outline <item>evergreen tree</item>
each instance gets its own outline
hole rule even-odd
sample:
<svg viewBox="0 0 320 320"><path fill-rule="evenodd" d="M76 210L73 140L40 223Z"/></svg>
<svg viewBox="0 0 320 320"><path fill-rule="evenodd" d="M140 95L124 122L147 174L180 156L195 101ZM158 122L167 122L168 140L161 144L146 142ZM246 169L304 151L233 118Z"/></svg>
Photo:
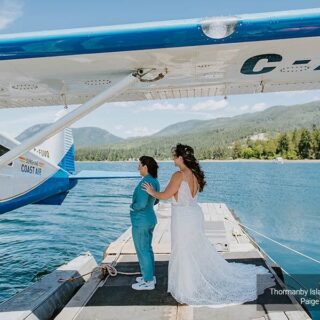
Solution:
<svg viewBox="0 0 320 320"><path fill-rule="evenodd" d="M310 158L312 149L312 139L309 130L305 129L303 129L301 133L301 137L299 142L298 145L298 153L299 157L303 159Z"/></svg>
<svg viewBox="0 0 320 320"><path fill-rule="evenodd" d="M313 150L314 158L316 159L320 159L320 129L314 129L312 133L313 137Z"/></svg>
<svg viewBox="0 0 320 320"><path fill-rule="evenodd" d="M289 139L287 134L285 133L284 133L279 136L277 146L276 152L279 154L284 155L288 152L289 148Z"/></svg>
<svg viewBox="0 0 320 320"><path fill-rule="evenodd" d="M240 141L236 141L233 146L232 153L232 158L235 159L241 158L242 154L242 147Z"/></svg>

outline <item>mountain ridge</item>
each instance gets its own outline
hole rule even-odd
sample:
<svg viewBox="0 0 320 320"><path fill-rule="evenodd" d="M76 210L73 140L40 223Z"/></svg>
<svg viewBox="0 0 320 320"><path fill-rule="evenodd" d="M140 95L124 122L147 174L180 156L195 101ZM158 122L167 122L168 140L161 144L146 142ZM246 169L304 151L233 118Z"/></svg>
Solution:
<svg viewBox="0 0 320 320"><path fill-rule="evenodd" d="M95 127L81 127L79 128L72 128L75 146L77 148L88 147L88 146L92 147L96 147L119 142L124 140L123 138L116 136L105 130L101 128ZM39 132L43 129L49 125L49 123L41 123L43 124L38 124L31 127L25 130L16 137L17 140L21 142L25 140L29 137Z"/></svg>
<svg viewBox="0 0 320 320"><path fill-rule="evenodd" d="M261 133L265 133L269 136L273 136L280 132L291 130L298 128L311 128L313 125L320 126L320 101L315 101L307 103L289 106L273 106L263 111L243 114L231 117L224 117L206 120L200 120L198 119L179 122L168 126L150 136L123 138L114 135L106 130L95 127L90 127L72 128L74 137L76 149L96 147L118 149L124 149L137 148L151 150L156 145L161 145L159 149L165 148L178 142L182 142L200 147L210 146L215 147L223 145L229 145L235 141L245 139L253 135ZM29 135L34 134L49 124L38 124L26 130L17 137L18 140L23 140Z"/></svg>

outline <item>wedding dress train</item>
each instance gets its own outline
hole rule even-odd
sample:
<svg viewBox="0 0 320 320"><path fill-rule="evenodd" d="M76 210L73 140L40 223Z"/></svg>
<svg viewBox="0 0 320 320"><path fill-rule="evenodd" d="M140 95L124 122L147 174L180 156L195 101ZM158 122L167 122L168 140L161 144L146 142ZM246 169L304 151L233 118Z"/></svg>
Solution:
<svg viewBox="0 0 320 320"><path fill-rule="evenodd" d="M193 198L187 181L183 180L178 191L178 200L173 199L171 221L171 252L168 270L168 292L180 303L191 305L208 305L211 307L222 307L228 305L240 304L257 299L257 295L262 294L266 288L276 285L272 274L265 267L248 264L232 262L227 262L216 250L205 235L204 226L204 218L202 210L197 201L197 195ZM257 275L259 274L258 283L257 287Z"/></svg>

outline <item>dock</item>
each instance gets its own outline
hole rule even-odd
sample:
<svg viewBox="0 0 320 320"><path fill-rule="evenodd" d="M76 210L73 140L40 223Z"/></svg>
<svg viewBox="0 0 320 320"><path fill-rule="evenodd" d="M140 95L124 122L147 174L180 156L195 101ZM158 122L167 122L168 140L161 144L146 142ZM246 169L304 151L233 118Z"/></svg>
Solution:
<svg viewBox="0 0 320 320"><path fill-rule="evenodd" d="M59 320L112 320L146 319L189 320L214 319L225 320L229 319L284 320L298 320L311 319L309 315L293 296L286 295L280 298L272 295L269 287L257 300L238 305L218 308L202 307L194 307L177 303L167 291L168 274L167 270L171 247L170 225L171 207L169 203L161 203L156 210L158 223L154 231L153 246L155 257L157 282L155 291L135 291L130 287L135 281L136 275L125 275L119 274L115 276L108 275L103 276L100 269L110 265L114 266L119 272L139 272L139 266L131 234L131 227L127 230L115 241L110 244L105 250L101 266L95 270L90 278L80 289L54 319ZM205 232L211 243L227 261L261 265L267 268L274 274L276 281L275 289L286 289L285 285L281 279L279 268L268 263L267 258L259 249L259 247L239 224L239 220L231 210L223 203L200 203L205 217ZM276 306L274 300L278 298Z"/></svg>

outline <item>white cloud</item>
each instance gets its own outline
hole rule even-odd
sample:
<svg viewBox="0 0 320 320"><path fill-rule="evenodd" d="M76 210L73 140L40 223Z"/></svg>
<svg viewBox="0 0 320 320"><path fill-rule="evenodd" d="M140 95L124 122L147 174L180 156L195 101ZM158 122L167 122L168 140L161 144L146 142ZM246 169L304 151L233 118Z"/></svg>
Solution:
<svg viewBox="0 0 320 320"><path fill-rule="evenodd" d="M220 116L233 116L245 113L252 113L262 111L268 108L269 107L268 104L261 102L251 105L247 104L239 106L231 106L226 110L224 111L228 111Z"/></svg>
<svg viewBox="0 0 320 320"><path fill-rule="evenodd" d="M268 105L265 103L258 103L254 104L251 108L251 112L257 112L262 111L268 108Z"/></svg>
<svg viewBox="0 0 320 320"><path fill-rule="evenodd" d="M228 102L224 99L222 99L218 101L212 100L207 100L203 102L195 103L197 104L193 105L191 109L195 111L202 111L206 110L211 111L219 110L225 108L228 104Z"/></svg>
<svg viewBox="0 0 320 320"><path fill-rule="evenodd" d="M224 99L218 101L212 100L208 100L201 102L199 102L190 107L184 103L177 103L177 104L165 102L157 102L151 105L140 108L137 112L148 111L148 112L155 111L188 111L188 109L193 112L202 112L219 110L225 108L228 104L228 102Z"/></svg>
<svg viewBox="0 0 320 320"><path fill-rule="evenodd" d="M121 130L125 127L123 125L119 124L120 125L115 125L114 128L116 130Z"/></svg>
<svg viewBox="0 0 320 320"><path fill-rule="evenodd" d="M23 13L22 9L23 5L22 1L16 0L5 0L1 2L0 3L0 30L4 29L20 17L21 17Z"/></svg>
<svg viewBox="0 0 320 320"><path fill-rule="evenodd" d="M130 101L126 101L122 102L116 102L112 104L117 107L126 108L130 107L134 105L134 102Z"/></svg>
<svg viewBox="0 0 320 320"><path fill-rule="evenodd" d="M36 114L29 116L22 115L21 117L16 117L15 119L9 120L4 123L0 122L0 124L1 132L6 131L9 135L13 137L16 136L22 132L26 129L34 125L42 123L48 123L52 122L52 119L54 119L54 114L50 114L46 115L41 113L42 114Z"/></svg>
<svg viewBox="0 0 320 320"><path fill-rule="evenodd" d="M146 106L139 109L138 112L147 111L181 111L186 109L187 107L184 103L174 104L172 104L167 102L163 103L158 102L156 103L155 103L150 106Z"/></svg>
<svg viewBox="0 0 320 320"><path fill-rule="evenodd" d="M302 95L304 95L309 91L305 90L302 90L298 91L291 91L277 92L271 93L275 95L279 95L285 97L292 97Z"/></svg>
<svg viewBox="0 0 320 320"><path fill-rule="evenodd" d="M144 126L142 127L135 127L132 129L127 130L125 131L126 135L133 137L138 136L145 136L150 135L158 131L159 130L154 130Z"/></svg>
<svg viewBox="0 0 320 320"><path fill-rule="evenodd" d="M250 108L250 106L248 105L241 105L243 106L232 108L237 111L241 111L241 113L248 112L249 112Z"/></svg>

